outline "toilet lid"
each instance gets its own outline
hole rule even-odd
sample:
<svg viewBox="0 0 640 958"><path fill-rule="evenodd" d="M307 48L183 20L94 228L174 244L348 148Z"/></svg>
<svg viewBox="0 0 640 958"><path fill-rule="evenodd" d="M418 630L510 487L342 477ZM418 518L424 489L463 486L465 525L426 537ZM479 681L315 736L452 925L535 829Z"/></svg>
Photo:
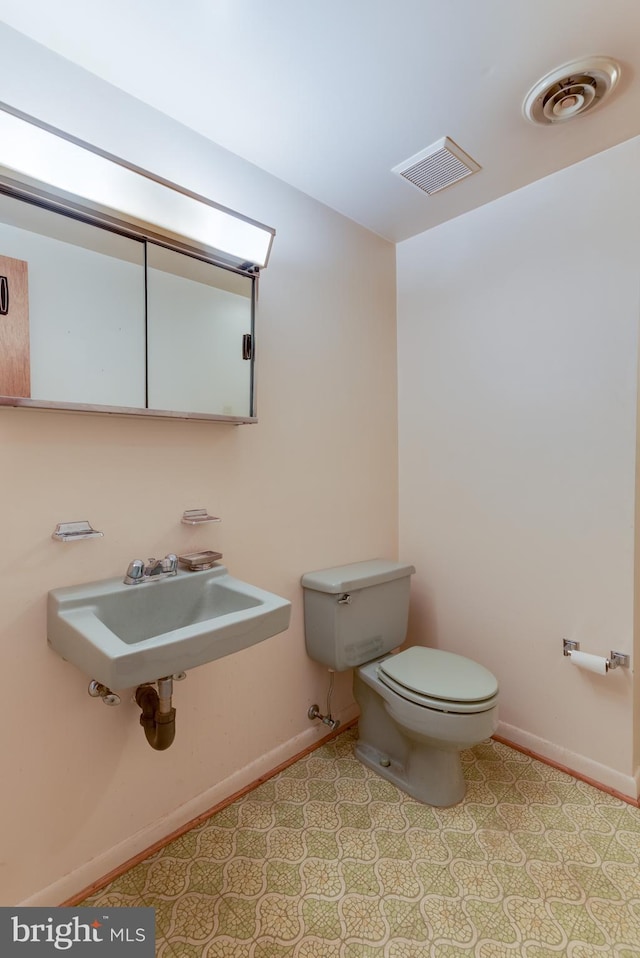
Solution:
<svg viewBox="0 0 640 958"><path fill-rule="evenodd" d="M495 696L498 690L498 684L494 675L483 666L465 657L441 650L422 647L412 647L398 654L390 656L379 664L379 670L399 685L409 690L432 698L450 702L479 702Z"/></svg>

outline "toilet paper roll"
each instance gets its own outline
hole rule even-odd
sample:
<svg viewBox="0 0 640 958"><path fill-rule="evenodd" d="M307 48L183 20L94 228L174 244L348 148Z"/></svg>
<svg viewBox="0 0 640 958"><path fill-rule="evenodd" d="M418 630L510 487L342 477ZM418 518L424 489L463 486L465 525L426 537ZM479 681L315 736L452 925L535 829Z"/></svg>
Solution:
<svg viewBox="0 0 640 958"><path fill-rule="evenodd" d="M604 657L579 651L571 651L571 662L578 667L599 674L606 674L608 670L608 660Z"/></svg>

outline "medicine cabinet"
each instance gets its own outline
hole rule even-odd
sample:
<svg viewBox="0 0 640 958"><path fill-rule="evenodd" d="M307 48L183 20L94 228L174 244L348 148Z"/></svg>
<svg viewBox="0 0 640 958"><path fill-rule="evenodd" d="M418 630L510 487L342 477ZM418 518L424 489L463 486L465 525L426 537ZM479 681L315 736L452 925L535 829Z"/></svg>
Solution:
<svg viewBox="0 0 640 958"><path fill-rule="evenodd" d="M56 208L44 201L24 196L0 184L0 405L179 418L211 419L234 423L255 422L254 355L257 270L218 265L196 249L185 250L158 235L146 236L140 229L129 232L124 224Z"/></svg>

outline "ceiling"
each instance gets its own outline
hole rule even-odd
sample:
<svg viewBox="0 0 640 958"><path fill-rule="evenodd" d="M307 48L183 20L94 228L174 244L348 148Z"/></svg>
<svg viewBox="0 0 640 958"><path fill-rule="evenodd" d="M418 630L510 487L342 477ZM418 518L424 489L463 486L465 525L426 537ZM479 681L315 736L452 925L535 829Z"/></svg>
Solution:
<svg viewBox="0 0 640 958"><path fill-rule="evenodd" d="M1 0L0 20L391 241L405 239L640 133L640 3L636 0L343 0L325 0L314 4L301 0L180 0ZM561 124L539 128L522 116L522 102L534 83L557 66L588 55L610 55L622 64L622 77L610 100L592 113ZM391 173L391 168L447 135L482 166L478 173L431 197Z"/></svg>

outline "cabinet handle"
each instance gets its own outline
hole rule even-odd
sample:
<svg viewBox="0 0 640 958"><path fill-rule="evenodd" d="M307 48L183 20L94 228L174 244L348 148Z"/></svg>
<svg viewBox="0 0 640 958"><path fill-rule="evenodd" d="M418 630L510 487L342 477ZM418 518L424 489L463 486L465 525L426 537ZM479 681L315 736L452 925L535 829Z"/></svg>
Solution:
<svg viewBox="0 0 640 958"><path fill-rule="evenodd" d="M0 276L0 315L7 315L9 310L9 295L8 278L5 276Z"/></svg>

